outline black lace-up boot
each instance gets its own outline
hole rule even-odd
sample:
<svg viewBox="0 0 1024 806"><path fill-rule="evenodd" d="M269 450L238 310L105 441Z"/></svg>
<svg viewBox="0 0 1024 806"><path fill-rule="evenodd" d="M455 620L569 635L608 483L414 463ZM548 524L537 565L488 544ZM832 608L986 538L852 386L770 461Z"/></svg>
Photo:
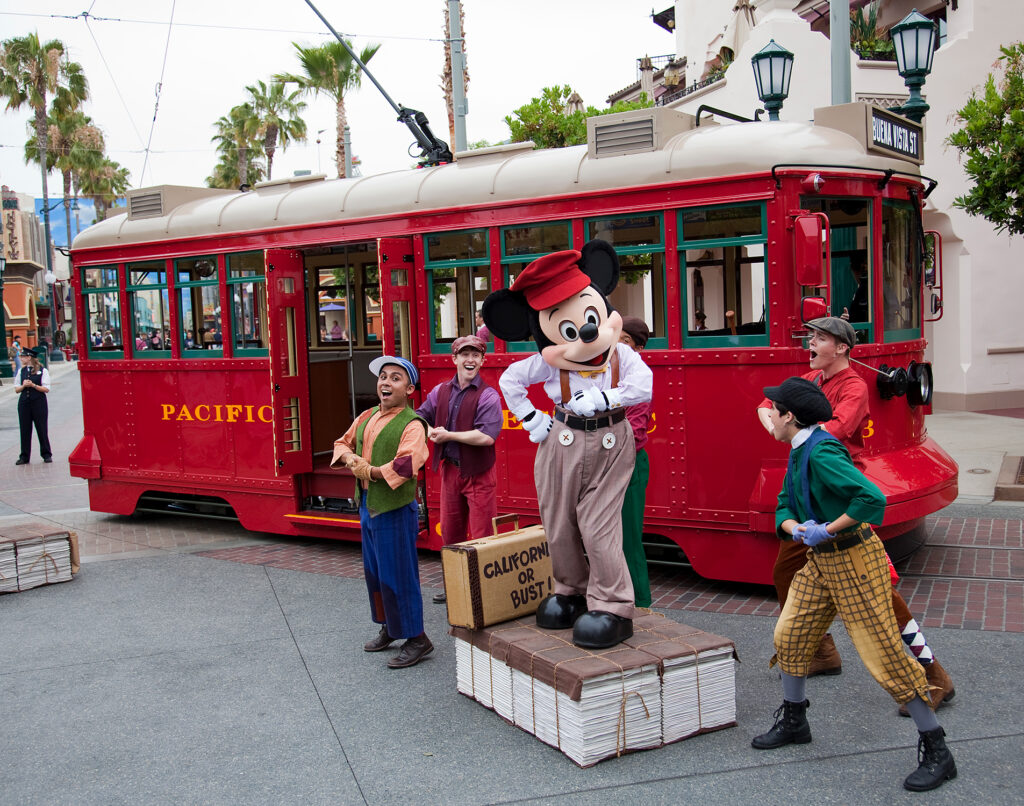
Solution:
<svg viewBox="0 0 1024 806"><path fill-rule="evenodd" d="M941 726L932 730L920 732L918 747L918 757L919 765L916 771L905 779L904 788L913 791L928 791L941 786L945 781L954 779L957 775L957 769L953 757L944 740L945 733Z"/></svg>
<svg viewBox="0 0 1024 806"><path fill-rule="evenodd" d="M752 746L756 749L774 749L791 743L802 744L810 743L812 737L806 717L806 711L809 706L809 701L805 700L800 703L785 701L774 714L775 723L769 731L756 737L752 741Z"/></svg>

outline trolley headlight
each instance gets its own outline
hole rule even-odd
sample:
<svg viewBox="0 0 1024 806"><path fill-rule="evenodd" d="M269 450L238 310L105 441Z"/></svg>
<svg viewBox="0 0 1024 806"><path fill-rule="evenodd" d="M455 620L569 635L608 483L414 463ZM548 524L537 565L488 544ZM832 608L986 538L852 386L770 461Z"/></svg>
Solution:
<svg viewBox="0 0 1024 806"><path fill-rule="evenodd" d="M931 401L933 392L933 373L930 363L923 363L911 362L908 368L908 380L907 395L908 403L912 406L929 405Z"/></svg>

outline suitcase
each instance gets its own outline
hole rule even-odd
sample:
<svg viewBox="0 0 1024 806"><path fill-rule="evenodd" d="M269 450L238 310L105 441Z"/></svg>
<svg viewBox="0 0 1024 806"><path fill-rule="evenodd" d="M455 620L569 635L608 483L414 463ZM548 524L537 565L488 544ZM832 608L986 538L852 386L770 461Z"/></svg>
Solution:
<svg viewBox="0 0 1024 806"><path fill-rule="evenodd" d="M552 592L551 562L543 525L536 525L519 528L517 515L506 515L493 519L494 535L443 547L441 553L449 623L453 626L478 629L535 613L539 602ZM514 531L498 535L499 523L514 522Z"/></svg>

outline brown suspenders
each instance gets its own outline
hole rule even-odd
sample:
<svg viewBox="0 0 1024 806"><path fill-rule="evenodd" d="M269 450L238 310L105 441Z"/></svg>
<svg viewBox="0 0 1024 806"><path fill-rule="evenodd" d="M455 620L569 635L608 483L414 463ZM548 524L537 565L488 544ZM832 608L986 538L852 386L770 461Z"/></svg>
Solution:
<svg viewBox="0 0 1024 806"><path fill-rule="evenodd" d="M562 369L560 372L560 379L562 406L565 406L571 396L569 377L569 371ZM613 350L610 361L611 381L611 388L617 387L619 382L619 360L616 346Z"/></svg>

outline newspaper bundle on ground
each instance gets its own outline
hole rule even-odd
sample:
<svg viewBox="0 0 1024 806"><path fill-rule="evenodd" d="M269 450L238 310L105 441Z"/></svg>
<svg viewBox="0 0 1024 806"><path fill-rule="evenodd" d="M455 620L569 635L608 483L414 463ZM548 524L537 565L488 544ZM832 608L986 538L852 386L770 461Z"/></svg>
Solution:
<svg viewBox="0 0 1024 806"><path fill-rule="evenodd" d="M582 767L625 752L656 747L701 733L735 725L735 651L732 641L673 621L656 613L634 618L634 637L606 650L587 651L572 644L572 630L549 631L538 628L533 618L524 618L479 630L452 626L451 633L456 639L457 689L548 744L558 748Z"/></svg>
<svg viewBox="0 0 1024 806"><path fill-rule="evenodd" d="M70 580L79 568L77 536L71 531L52 532L51 528L38 523L6 528L0 533L0 592L14 592Z"/></svg>

